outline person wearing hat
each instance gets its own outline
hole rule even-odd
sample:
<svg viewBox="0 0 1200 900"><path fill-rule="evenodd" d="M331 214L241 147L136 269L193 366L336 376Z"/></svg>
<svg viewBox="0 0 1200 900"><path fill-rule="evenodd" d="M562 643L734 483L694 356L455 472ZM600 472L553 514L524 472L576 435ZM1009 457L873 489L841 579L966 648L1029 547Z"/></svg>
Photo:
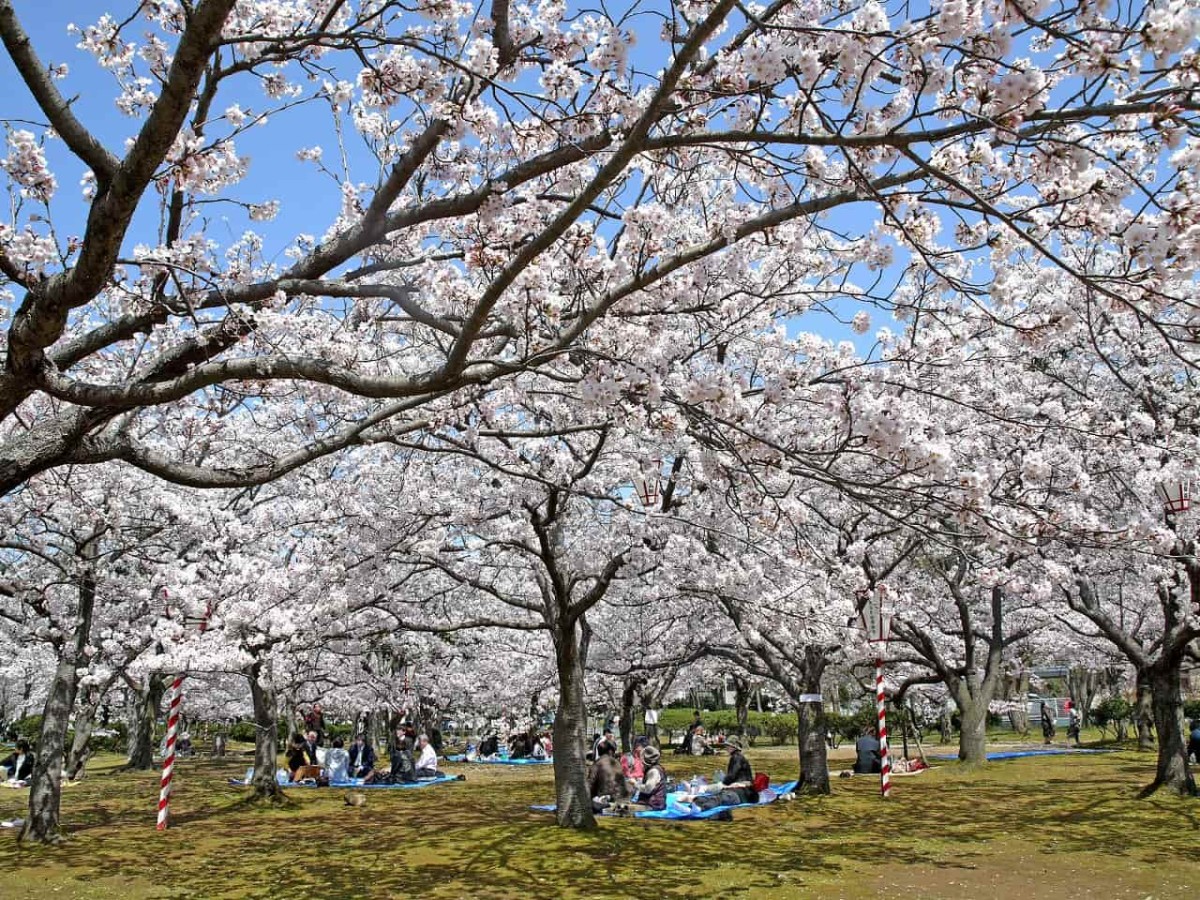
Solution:
<svg viewBox="0 0 1200 900"><path fill-rule="evenodd" d="M637 792L637 802L648 806L654 810L662 810L666 808L667 781L664 769L660 764L661 754L658 748L650 743L642 749L641 759L646 770L643 779L634 781L634 787Z"/></svg>
<svg viewBox="0 0 1200 900"><path fill-rule="evenodd" d="M737 739L728 739L726 745L730 752L729 763L726 774L722 781L723 785L728 786L736 784L752 784L754 780L754 774L750 763L743 753L741 745Z"/></svg>

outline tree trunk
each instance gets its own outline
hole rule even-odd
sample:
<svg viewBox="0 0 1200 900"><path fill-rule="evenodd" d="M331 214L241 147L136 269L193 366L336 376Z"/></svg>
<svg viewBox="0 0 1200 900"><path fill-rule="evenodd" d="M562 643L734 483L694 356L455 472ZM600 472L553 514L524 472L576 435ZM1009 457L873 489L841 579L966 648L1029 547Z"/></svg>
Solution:
<svg viewBox="0 0 1200 900"><path fill-rule="evenodd" d="M1155 746L1154 731L1153 733L1154 717L1153 692L1151 684L1151 677L1148 670L1138 670L1136 677L1136 696L1134 714L1138 737L1138 749L1143 750L1152 750Z"/></svg>
<svg viewBox="0 0 1200 900"><path fill-rule="evenodd" d="M166 682L163 676L151 674L148 679L146 690L139 696L138 713L134 727L129 736L129 750L127 768L137 770L149 770L155 768L153 757L155 745L155 726L165 691Z"/></svg>
<svg viewBox="0 0 1200 900"><path fill-rule="evenodd" d="M800 768L798 791L815 794L830 794L831 790L828 765L826 736L827 726L823 702L799 702L799 698L792 698L796 702L798 730L797 736ZM823 655L818 649L806 648L804 663L803 693L820 696L822 691L822 679L825 662Z"/></svg>
<svg viewBox="0 0 1200 900"><path fill-rule="evenodd" d="M559 684L559 697L553 730L554 742L553 762L555 779L557 823L564 828L589 829L596 826L586 779L586 716L584 692L584 659L577 626L572 624L568 633L557 633L555 643L556 661Z"/></svg>
<svg viewBox="0 0 1200 900"><path fill-rule="evenodd" d="M96 592L95 577L89 567L81 575L79 585L79 605L73 644L63 646L43 712L43 717L31 783L27 818L18 837L19 841L58 843L63 839L60 830L60 808L65 742L70 717L78 686L78 667L82 665L92 623Z"/></svg>
<svg viewBox="0 0 1200 900"><path fill-rule="evenodd" d="M1068 688L1073 705L1078 711L1081 717L1081 727L1085 727L1091 724L1090 715L1090 709L1099 681L1099 673L1083 667L1078 667L1068 670Z"/></svg>
<svg viewBox="0 0 1200 900"><path fill-rule="evenodd" d="M250 667L247 674L252 700L255 724L255 751L252 783L254 790L253 799L280 802L284 797L282 789L276 780L276 769L278 761L278 707L276 694L262 661L256 661Z"/></svg>
<svg viewBox="0 0 1200 900"><path fill-rule="evenodd" d="M744 679L735 677L735 706L738 736L746 737L750 701L752 693L752 685Z"/></svg>
<svg viewBox="0 0 1200 900"><path fill-rule="evenodd" d="M949 743L953 731L952 712L949 703L943 702L939 711L939 731L940 743L945 744Z"/></svg>
<svg viewBox="0 0 1200 900"><path fill-rule="evenodd" d="M1027 737L1029 730L1029 724L1027 698L1029 692L1030 678L1028 670L1023 670L1011 679L1005 695L1006 699L1020 704L1009 713L1010 722L1015 732Z"/></svg>
<svg viewBox="0 0 1200 900"><path fill-rule="evenodd" d="M623 685L620 702L619 725L621 747L624 754L631 751L633 742L634 710L637 692L640 682L636 679L627 679Z"/></svg>
<svg viewBox="0 0 1200 900"><path fill-rule="evenodd" d="M976 765L986 763L986 731L988 703L981 698L974 698L959 702L959 710L961 722L958 757L960 762Z"/></svg>
<svg viewBox="0 0 1200 900"><path fill-rule="evenodd" d="M74 780L79 776L91 754L88 745L94 728L98 703L82 704L76 713L74 737L66 760L65 773L67 780Z"/></svg>
<svg viewBox="0 0 1200 900"><path fill-rule="evenodd" d="M1146 674L1152 698L1151 706L1158 739L1158 749L1155 781L1142 792L1142 796L1147 796L1161 789L1183 796L1196 796L1197 790L1196 783L1189 769L1186 743L1184 737L1185 724L1180 686L1179 662L1161 661Z"/></svg>

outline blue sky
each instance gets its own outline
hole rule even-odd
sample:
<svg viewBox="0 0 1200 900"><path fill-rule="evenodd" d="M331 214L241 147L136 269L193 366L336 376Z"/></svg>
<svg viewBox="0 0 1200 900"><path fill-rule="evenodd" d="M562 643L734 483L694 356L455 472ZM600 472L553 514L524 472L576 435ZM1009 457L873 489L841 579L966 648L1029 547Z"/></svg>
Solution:
<svg viewBox="0 0 1200 900"><path fill-rule="evenodd" d="M238 198L253 202L278 199L282 208L275 222L250 222L243 209L227 204L212 204L204 212L210 218L209 235L224 248L238 239L249 228L264 236L266 257L285 263L282 253L300 232L319 236L336 215L341 200L337 189L313 164L296 159L297 149L320 144L331 163L336 156L332 119L327 106L314 104L272 114L269 127L249 129L236 139L237 153L250 159L248 175L234 193ZM77 48L79 36L66 30L71 22L81 27L94 23L107 9L117 17L127 15L133 4L81 3L76 0L14 0L15 9L44 63L67 63L70 73L57 84L79 118L106 145L120 156L125 141L135 134L141 120L124 116L115 105L116 79L96 63L91 54ZM60 243L82 232L88 206L81 201L80 180L86 168L57 140L47 145L47 154L59 186L51 208ZM0 118L14 128L29 127L21 121L45 122L6 54L0 54L0 82L10 87L5 92ZM870 344L825 314L816 311L793 322L790 331L813 330L835 340L856 340L864 351ZM245 110L262 111L276 104L245 78L235 92L222 93L214 108L217 115L235 101ZM140 242L155 244L160 225L158 206L149 195L135 220L127 246ZM375 161L351 129L347 141L353 177L359 182L373 179ZM647 70L663 47L657 35L644 34L634 50L633 65ZM337 75L352 82L360 67L356 60L346 58ZM861 227L866 207L838 214ZM137 22L127 33L131 39L140 40L145 22Z"/></svg>

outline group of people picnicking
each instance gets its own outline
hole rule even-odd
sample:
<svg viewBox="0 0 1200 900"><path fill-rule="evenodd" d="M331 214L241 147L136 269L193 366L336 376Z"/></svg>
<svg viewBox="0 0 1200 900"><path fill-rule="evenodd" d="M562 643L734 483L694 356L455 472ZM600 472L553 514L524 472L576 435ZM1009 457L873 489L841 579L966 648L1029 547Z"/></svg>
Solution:
<svg viewBox="0 0 1200 900"><path fill-rule="evenodd" d="M637 737L628 753L621 755L610 728L594 744L588 779L589 792L595 813L626 812L630 804L661 811L667 808L667 796L671 783L662 764L661 751L644 736ZM688 783L682 792L677 792L677 802L689 805L693 812L757 802L767 779L762 775L757 779L740 743L735 739L725 738L722 747L730 752L726 771L717 773L712 784L697 778Z"/></svg>
<svg viewBox="0 0 1200 900"><path fill-rule="evenodd" d="M296 709L296 720L303 723L305 731L293 734L286 750L287 780L292 783L314 783L319 785L362 784L405 784L442 777L437 755L442 746L440 732L434 727L428 734L418 733L412 725L403 722L396 727L388 754L387 765L380 765L377 754L365 733L365 728L359 726L348 747L342 737L333 737L326 748L325 722L321 705L317 702L307 711L301 708Z"/></svg>
<svg viewBox="0 0 1200 900"><path fill-rule="evenodd" d="M364 734L356 734L348 750L342 738L334 738L329 748L322 748L317 731L293 735L287 751L287 767L291 783L348 784L361 780L363 784L403 784L441 777L436 749L428 735L415 733L411 727L400 726L396 729L386 768L378 765L376 753Z"/></svg>
<svg viewBox="0 0 1200 900"><path fill-rule="evenodd" d="M510 736L506 745L502 745L496 732L489 733L477 746L468 745L466 755L468 761L520 760L524 759L547 760L553 757L553 743L550 733L516 732Z"/></svg>

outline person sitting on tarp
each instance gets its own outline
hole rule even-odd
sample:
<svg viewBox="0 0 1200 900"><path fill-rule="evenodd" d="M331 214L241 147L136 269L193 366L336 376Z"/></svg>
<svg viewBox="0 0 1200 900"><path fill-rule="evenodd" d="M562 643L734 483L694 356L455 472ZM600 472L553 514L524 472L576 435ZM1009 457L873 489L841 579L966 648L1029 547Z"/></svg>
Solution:
<svg viewBox="0 0 1200 900"><path fill-rule="evenodd" d="M499 743L497 734L493 733L480 742L477 752L479 757L486 758L495 757L499 751Z"/></svg>
<svg viewBox="0 0 1200 900"><path fill-rule="evenodd" d="M404 784L416 782L415 767L405 732L401 728L396 731L394 748L391 754L391 769L387 772L374 771L364 782L374 784Z"/></svg>
<svg viewBox="0 0 1200 900"><path fill-rule="evenodd" d="M422 733L417 740L419 754L415 768L415 778L420 779L430 779L439 777L437 754L428 736Z"/></svg>
<svg viewBox="0 0 1200 900"><path fill-rule="evenodd" d="M332 743L332 748L326 755L325 765L327 777L331 784L339 784L349 781L350 754L344 748L344 741L340 738L335 738Z"/></svg>
<svg viewBox="0 0 1200 900"><path fill-rule="evenodd" d="M707 735L703 727L697 727L692 735L691 742L691 752L692 756L712 755L714 752L709 745Z"/></svg>
<svg viewBox="0 0 1200 900"><path fill-rule="evenodd" d="M549 754L546 748L545 738L542 736L535 736L530 754L531 758L538 760L544 760L548 758Z"/></svg>
<svg viewBox="0 0 1200 900"><path fill-rule="evenodd" d="M348 771L351 776L357 778L365 778L373 772L376 760L376 754L371 745L367 742L364 734L360 733L356 736L348 754Z"/></svg>
<svg viewBox="0 0 1200 900"><path fill-rule="evenodd" d="M727 739L726 745L729 750L729 764L725 775L722 781L722 786L742 785L740 784L752 785L754 780L754 774L750 763L743 753L740 743L735 739Z"/></svg>
<svg viewBox="0 0 1200 900"><path fill-rule="evenodd" d="M638 736L634 742L632 750L621 757L621 765L622 773L626 779L633 781L642 779L645 774L645 767L642 757L642 752L649 744L649 739L644 736Z"/></svg>
<svg viewBox="0 0 1200 900"><path fill-rule="evenodd" d="M660 764L661 754L658 748L649 744L642 751L642 760L645 767L644 779L634 781L632 786L636 792L636 802L647 806L653 810L662 810L666 809L667 779L664 769Z"/></svg>
<svg viewBox="0 0 1200 900"><path fill-rule="evenodd" d="M527 733L519 733L511 736L508 743L510 759L524 759L529 757L530 751L530 745Z"/></svg>
<svg viewBox="0 0 1200 900"><path fill-rule="evenodd" d="M289 772L290 780L294 783L302 782L306 780L319 781L321 774L320 767L309 763L304 737L298 733L293 735L287 753L287 767Z"/></svg>
<svg viewBox="0 0 1200 900"><path fill-rule="evenodd" d="M631 795L630 787L623 775L615 754L610 752L602 752L591 765L588 775L588 787L594 811L599 812L607 808L609 804L629 799Z"/></svg>
<svg viewBox="0 0 1200 900"><path fill-rule="evenodd" d="M868 774L881 772L881 746L875 726L864 727L862 734L855 743L856 759L853 769L855 774Z"/></svg>
<svg viewBox="0 0 1200 900"><path fill-rule="evenodd" d="M4 770L6 779L14 781L28 781L32 776L34 759L29 742L22 738L17 740L15 751L0 762L0 767Z"/></svg>
<svg viewBox="0 0 1200 900"><path fill-rule="evenodd" d="M597 760L604 755L611 755L615 757L619 750L611 728L605 728L602 736L593 744L593 759Z"/></svg>

